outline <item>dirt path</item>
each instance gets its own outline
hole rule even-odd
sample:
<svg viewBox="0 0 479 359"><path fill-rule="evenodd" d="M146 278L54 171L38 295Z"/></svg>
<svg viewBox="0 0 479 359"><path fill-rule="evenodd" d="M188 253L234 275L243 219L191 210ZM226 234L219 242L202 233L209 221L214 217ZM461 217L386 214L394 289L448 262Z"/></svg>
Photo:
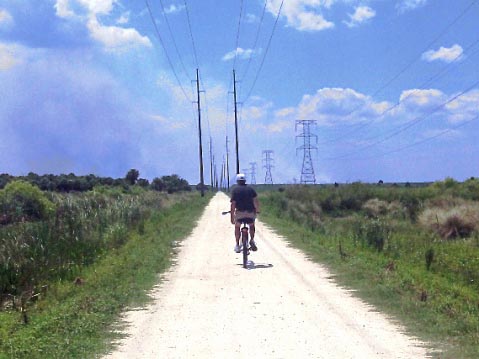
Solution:
<svg viewBox="0 0 479 359"><path fill-rule="evenodd" d="M233 252L234 241L229 216L221 216L221 211L229 209L229 201L226 195L218 194L209 204L198 226L189 238L184 241L179 254L177 265L166 276L166 280L152 293L156 301L144 310L131 311L126 314L128 336L120 345L117 352L110 354L107 358L348 358L426 358L426 350L417 342L401 333L399 328L327 278L331 276L326 269L311 262L259 222L257 236L259 251L251 255L250 270L241 268L241 255Z"/></svg>

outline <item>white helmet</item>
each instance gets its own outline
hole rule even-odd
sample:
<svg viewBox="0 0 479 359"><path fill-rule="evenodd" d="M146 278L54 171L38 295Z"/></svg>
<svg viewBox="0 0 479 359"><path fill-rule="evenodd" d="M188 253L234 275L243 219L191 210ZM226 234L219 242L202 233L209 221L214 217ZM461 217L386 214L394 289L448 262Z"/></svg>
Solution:
<svg viewBox="0 0 479 359"><path fill-rule="evenodd" d="M246 178L245 174L241 173L240 173L236 175L236 179L237 183L239 181L246 181Z"/></svg>

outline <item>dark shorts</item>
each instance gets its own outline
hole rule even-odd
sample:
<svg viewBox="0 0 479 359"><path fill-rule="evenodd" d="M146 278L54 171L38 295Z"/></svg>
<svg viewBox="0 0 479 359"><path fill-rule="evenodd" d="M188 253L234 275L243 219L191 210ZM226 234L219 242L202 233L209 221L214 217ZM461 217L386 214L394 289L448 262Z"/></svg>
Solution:
<svg viewBox="0 0 479 359"><path fill-rule="evenodd" d="M256 214L253 212L244 211L240 211L236 210L235 215L235 219L236 223L240 223L245 222L249 224L255 222Z"/></svg>

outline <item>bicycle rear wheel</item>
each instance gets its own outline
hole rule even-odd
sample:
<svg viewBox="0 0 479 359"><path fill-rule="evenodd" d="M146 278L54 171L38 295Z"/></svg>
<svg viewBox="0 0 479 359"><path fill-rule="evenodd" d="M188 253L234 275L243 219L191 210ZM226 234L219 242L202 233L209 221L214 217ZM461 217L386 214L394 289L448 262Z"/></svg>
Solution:
<svg viewBox="0 0 479 359"><path fill-rule="evenodd" d="M246 230L242 230L242 245L243 263L243 268L247 268L247 262L249 249L248 248L248 231Z"/></svg>

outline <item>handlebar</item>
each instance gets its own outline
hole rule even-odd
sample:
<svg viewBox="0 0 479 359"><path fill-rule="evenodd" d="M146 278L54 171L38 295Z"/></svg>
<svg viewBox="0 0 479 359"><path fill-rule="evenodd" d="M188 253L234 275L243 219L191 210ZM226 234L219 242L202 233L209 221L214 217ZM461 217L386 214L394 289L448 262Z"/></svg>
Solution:
<svg viewBox="0 0 479 359"><path fill-rule="evenodd" d="M231 211L226 211L222 212L222 215L225 215L231 213ZM257 211L254 213L258 214L261 212Z"/></svg>

